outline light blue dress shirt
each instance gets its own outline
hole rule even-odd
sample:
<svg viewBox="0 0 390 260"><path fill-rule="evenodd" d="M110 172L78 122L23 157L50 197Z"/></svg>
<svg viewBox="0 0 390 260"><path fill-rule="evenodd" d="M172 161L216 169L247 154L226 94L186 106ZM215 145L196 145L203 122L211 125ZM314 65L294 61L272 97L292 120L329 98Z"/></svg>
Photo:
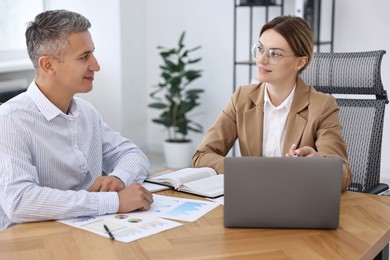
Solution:
<svg viewBox="0 0 390 260"><path fill-rule="evenodd" d="M143 152L131 141L123 137L105 124L97 111L85 100L75 97L72 102L68 114L64 114L46 98L33 81L26 92L14 98L0 106L0 230L6 229L16 223L108 214L117 212L119 207L119 200L117 192L90 192L86 191L103 171L122 180L127 186L134 182L142 183L149 171L149 161Z"/></svg>

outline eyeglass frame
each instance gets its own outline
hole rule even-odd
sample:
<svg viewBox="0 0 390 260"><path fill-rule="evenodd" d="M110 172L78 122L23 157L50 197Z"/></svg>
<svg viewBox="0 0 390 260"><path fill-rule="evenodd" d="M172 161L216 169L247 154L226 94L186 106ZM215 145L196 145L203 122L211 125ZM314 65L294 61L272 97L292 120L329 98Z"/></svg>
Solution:
<svg viewBox="0 0 390 260"><path fill-rule="evenodd" d="M278 64L281 59L285 57L291 57L296 56L295 54L289 55L283 55L279 53L274 53L277 52L277 51L273 49L268 49L266 52L264 49L262 53L259 49L260 45L260 43L257 43L252 45L251 50L252 57L255 59L257 59L257 55L258 53L262 55L265 53L270 62L270 64L274 65ZM277 56L276 57L270 56L276 54ZM278 59L275 61L271 62L272 60L273 59Z"/></svg>

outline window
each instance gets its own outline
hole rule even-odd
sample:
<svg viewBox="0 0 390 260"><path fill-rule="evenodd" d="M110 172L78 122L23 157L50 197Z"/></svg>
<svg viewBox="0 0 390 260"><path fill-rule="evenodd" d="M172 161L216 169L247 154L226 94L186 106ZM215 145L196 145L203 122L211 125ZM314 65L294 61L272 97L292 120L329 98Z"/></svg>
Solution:
<svg viewBox="0 0 390 260"><path fill-rule="evenodd" d="M44 0L0 0L0 7L0 60L16 58L13 56L20 56L20 53L26 54L25 35L26 26L29 21L33 20L36 15L44 10Z"/></svg>

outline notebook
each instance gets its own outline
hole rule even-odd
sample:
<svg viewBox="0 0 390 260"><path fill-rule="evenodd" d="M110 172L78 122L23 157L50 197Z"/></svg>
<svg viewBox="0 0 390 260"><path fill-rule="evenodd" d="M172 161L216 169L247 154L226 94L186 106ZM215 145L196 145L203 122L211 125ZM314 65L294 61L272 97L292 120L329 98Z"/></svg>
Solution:
<svg viewBox="0 0 390 260"><path fill-rule="evenodd" d="M337 229L339 223L339 215L342 179L342 159L326 157L317 158L257 157L226 157L224 161L225 174L224 181L224 226L229 227L285 228Z"/></svg>

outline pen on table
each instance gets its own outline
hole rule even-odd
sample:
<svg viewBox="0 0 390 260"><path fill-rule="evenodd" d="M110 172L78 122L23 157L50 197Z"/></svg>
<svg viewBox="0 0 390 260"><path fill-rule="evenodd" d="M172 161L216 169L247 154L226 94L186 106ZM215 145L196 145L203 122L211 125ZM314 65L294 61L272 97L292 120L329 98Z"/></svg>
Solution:
<svg viewBox="0 0 390 260"><path fill-rule="evenodd" d="M103 224L104 228L112 240L115 240L115 238L106 224Z"/></svg>

